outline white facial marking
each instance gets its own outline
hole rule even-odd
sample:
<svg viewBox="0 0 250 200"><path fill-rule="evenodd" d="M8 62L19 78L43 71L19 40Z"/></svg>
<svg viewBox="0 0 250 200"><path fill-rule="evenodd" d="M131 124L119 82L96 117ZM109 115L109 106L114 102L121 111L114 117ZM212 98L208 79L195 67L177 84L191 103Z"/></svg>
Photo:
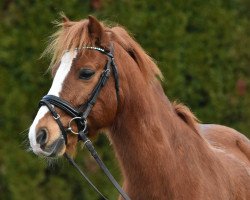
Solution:
<svg viewBox="0 0 250 200"><path fill-rule="evenodd" d="M48 93L50 95L60 96L59 95L59 94L61 91L63 83L65 79L71 68L71 67L73 60L76 56L77 52L75 50L74 53L66 52L62 58L61 61L61 63L57 71L55 76L51 87Z"/></svg>
<svg viewBox="0 0 250 200"><path fill-rule="evenodd" d="M54 95L59 97L59 95L62 89L63 83L69 72L70 71L73 60L76 56L77 55L77 51L74 51L74 53L66 52L63 56L61 60L61 63L57 71L55 76L51 87L48 93L50 95ZM29 138L31 147L34 153L39 154L43 153L43 151L41 149L39 144L37 144L36 139L36 127L40 119L49 111L47 107L45 106L41 106L29 130Z"/></svg>
<svg viewBox="0 0 250 200"><path fill-rule="evenodd" d="M36 139L36 126L40 119L48 112L48 108L46 106L42 106L39 110L29 130L29 137L30 145L34 153L39 154L40 150L41 152L40 146L41 145L37 144Z"/></svg>

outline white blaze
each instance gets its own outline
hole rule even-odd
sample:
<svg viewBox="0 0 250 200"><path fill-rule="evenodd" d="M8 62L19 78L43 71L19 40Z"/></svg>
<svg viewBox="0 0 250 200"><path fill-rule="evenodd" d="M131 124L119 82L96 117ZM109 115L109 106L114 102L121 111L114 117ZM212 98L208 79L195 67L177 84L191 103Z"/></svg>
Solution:
<svg viewBox="0 0 250 200"><path fill-rule="evenodd" d="M63 83L69 72L70 71L73 59L76 57L77 53L76 50L73 54L69 52L66 52L63 56L61 60L61 63L57 71L55 76L51 87L48 93L50 95L60 96L59 95L62 89ZM41 106L29 130L29 136L30 144L34 153L40 154L39 153L43 151L40 149L40 145L36 143L36 127L40 119L49 111L47 107L45 106Z"/></svg>
<svg viewBox="0 0 250 200"><path fill-rule="evenodd" d="M70 53L71 52L66 52L62 58L61 61L61 63L57 71L55 76L51 87L48 93L50 95L60 96L59 95L60 91L61 93L63 83L65 79L71 68L72 62L76 55L76 51L75 50L74 54Z"/></svg>

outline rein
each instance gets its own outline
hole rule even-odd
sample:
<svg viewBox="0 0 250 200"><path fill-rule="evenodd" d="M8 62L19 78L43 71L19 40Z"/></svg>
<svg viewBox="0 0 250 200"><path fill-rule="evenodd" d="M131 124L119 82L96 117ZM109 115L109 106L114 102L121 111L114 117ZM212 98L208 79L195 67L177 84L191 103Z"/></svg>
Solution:
<svg viewBox="0 0 250 200"><path fill-rule="evenodd" d="M67 134L72 133L78 135L78 140L83 142L84 145L88 150L97 163L114 186L125 200L130 200L130 199L112 175L99 156L94 147L92 143L87 136L88 131L88 127L87 118L93 107L94 106L102 88L103 88L109 77L112 70L114 76L117 101L119 107L119 80L118 73L116 65L114 61L113 51L113 47L111 44L111 48L110 53L101 48L85 46L84 49L95 50L100 52L108 57L108 60L100 77L99 80L86 103L83 104L78 108L73 107L70 103L59 97L52 95L47 95L42 98L39 103L39 107L43 106L47 106L53 117L58 125L60 129L66 145L67 145ZM106 200L107 199L94 185L83 172L80 168L75 162L69 155L65 153L64 156L79 172L93 188L96 192L102 196ZM56 111L54 107L58 107L72 117L72 118L69 122L67 130L65 129L60 119L60 115ZM71 126L74 120L76 124L78 129L78 133L74 131ZM50 156L54 155L53 151Z"/></svg>

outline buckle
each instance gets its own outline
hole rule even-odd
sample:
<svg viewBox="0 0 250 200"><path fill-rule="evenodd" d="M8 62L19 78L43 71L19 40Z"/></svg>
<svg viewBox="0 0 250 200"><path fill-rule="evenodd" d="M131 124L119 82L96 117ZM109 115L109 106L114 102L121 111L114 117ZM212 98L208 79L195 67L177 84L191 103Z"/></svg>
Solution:
<svg viewBox="0 0 250 200"><path fill-rule="evenodd" d="M55 120L57 120L61 117L60 116L57 112L56 114L55 112L56 116L54 115L52 115Z"/></svg>

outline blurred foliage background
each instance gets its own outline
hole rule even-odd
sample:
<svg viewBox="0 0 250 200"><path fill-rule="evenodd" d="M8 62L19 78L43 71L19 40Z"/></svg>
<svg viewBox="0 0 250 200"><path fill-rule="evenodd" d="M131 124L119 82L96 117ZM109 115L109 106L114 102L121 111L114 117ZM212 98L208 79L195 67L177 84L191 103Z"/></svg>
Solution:
<svg viewBox="0 0 250 200"><path fill-rule="evenodd" d="M250 50L250 0L212 0L208 1L198 0L156 0L79 0L63 1L59 0L45 1L24 0L20 1L10 0L0 0L0 132L0 199L7 200L27 200L86 199L97 200L98 196L93 191L81 178L76 171L63 160L54 160L49 166L45 160L39 159L30 152L25 151L28 147L27 140L27 129L31 123L37 111L37 104L42 95L46 94L51 84L50 74L45 73L49 63L49 59L38 59L46 46L47 37L55 31L52 21L59 18L58 12L64 11L71 20L79 20L92 14L99 19L118 23L126 27L143 47L158 63L165 77L164 89L171 100L177 99L187 104L203 123L218 123L232 127L250 136ZM117 193L89 156L81 152L77 158L77 162L88 171L89 175L101 190L111 199L116 199ZM112 149L105 137L101 136L95 143L104 161L116 178L120 177L119 169L116 163Z"/></svg>

